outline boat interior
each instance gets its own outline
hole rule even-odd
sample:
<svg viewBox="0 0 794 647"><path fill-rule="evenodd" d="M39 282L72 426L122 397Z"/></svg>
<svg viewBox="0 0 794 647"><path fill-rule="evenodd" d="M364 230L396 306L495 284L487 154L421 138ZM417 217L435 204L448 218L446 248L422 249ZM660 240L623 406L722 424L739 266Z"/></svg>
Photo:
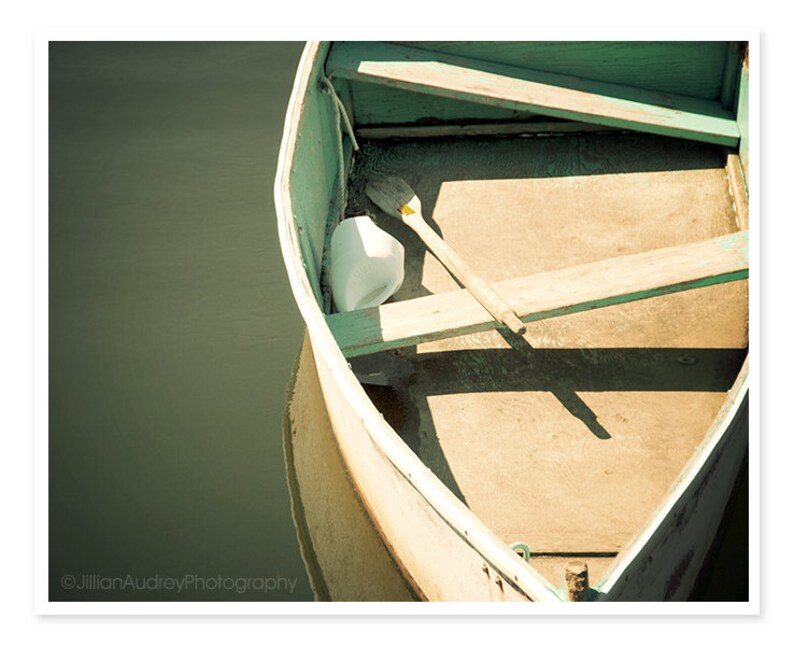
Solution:
<svg viewBox="0 0 794 647"><path fill-rule="evenodd" d="M746 95L746 49L742 43L522 43L354 43L336 43L329 49L316 101L326 100L339 139L327 165L340 164L342 180L328 190L334 204L328 221L314 227L306 247L316 266L308 272L331 329L370 398L396 432L450 491L555 587L562 586L567 563L586 559L595 586L659 507L705 439L748 353ZM329 237L339 219L367 214L406 249L403 285L384 306L337 314L327 280ZM385 174L401 176L420 197L425 220L487 283L502 292L528 328L518 336L490 317L408 227L373 204L364 191L369 180Z"/></svg>

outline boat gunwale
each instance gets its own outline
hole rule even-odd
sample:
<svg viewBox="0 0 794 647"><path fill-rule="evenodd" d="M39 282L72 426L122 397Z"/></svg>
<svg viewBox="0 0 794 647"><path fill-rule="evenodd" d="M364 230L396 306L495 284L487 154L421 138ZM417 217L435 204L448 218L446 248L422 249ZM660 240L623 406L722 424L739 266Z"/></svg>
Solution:
<svg viewBox="0 0 794 647"><path fill-rule="evenodd" d="M308 41L302 54L287 108L274 185L274 197L281 250L293 294L312 341L312 352L319 354L342 391L348 396L348 403L360 418L373 444L450 528L510 582L532 600L563 602L559 591L532 567L518 556L432 473L383 418L351 371L343 354L333 336L300 261L302 257L292 206L289 171L293 160L304 96L318 61L321 41ZM605 600L614 585L631 567L641 550L661 527L672 509L706 465L713 451L730 427L749 390L746 365L726 394L722 410L709 427L703 442L694 453L653 515L618 556L598 589ZM342 458L355 486L359 489L356 478L342 452ZM365 492L358 492L365 502Z"/></svg>
<svg viewBox="0 0 794 647"><path fill-rule="evenodd" d="M610 591L634 562L644 547L662 526L680 500L704 469L715 450L727 433L749 393L749 354L748 354L731 388L726 394L723 404L709 428L703 440L687 462L676 480L649 520L634 536L627 546L623 548L597 587L600 594L608 601Z"/></svg>
<svg viewBox="0 0 794 647"><path fill-rule="evenodd" d="M297 261L301 256L291 204L289 173L297 139L297 128L303 97L315 65L320 41L309 41L304 49L287 109L274 186L274 194L280 242L288 276L296 302L312 339L322 343L312 343L313 352L320 355L342 390L349 396L348 401L362 421L374 445L449 527L524 594L532 600L562 602L556 590L539 574L501 540L470 510L463 505L424 464L382 417L352 373L327 324L304 270Z"/></svg>

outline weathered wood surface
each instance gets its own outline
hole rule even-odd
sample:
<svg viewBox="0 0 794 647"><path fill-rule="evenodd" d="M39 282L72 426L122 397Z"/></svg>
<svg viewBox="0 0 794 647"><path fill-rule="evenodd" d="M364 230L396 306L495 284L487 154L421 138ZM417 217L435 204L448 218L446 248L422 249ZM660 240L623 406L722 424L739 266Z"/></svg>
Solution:
<svg viewBox="0 0 794 647"><path fill-rule="evenodd" d="M405 125L462 123L471 122L486 123L530 119L534 116L526 110L517 110L471 102L460 101L452 98L407 91L400 88L351 79L340 79L336 78L334 84L347 82L350 88L352 100L352 115L355 126L379 126L393 124Z"/></svg>
<svg viewBox="0 0 794 647"><path fill-rule="evenodd" d="M306 275L318 303L322 303L321 278L326 225L329 207L334 201L339 179L338 138L336 132L336 112L330 97L322 93L318 81L318 70L306 81L302 90L300 112L292 122L284 125L288 129L294 130L295 136L290 143L294 167L303 169L300 174L292 173L289 179L289 189L296 234ZM325 57L329 44L319 44L319 57Z"/></svg>
<svg viewBox="0 0 794 647"><path fill-rule="evenodd" d="M522 334L526 331L526 327L519 319L517 314L505 300L500 293L474 273L466 262L423 220L415 220L407 217L404 221L408 222L410 227L419 235L431 251L467 289L468 293L477 300L480 305L488 311L495 322L505 324L513 333Z"/></svg>
<svg viewBox="0 0 794 647"><path fill-rule="evenodd" d="M396 218L413 230L427 247L445 267L491 315L497 322L501 322L516 334L524 334L526 328L504 300L495 290L478 276L470 267L425 221L422 214L421 202L407 183L398 176L382 176L374 179L367 184L367 194L386 214Z"/></svg>
<svg viewBox="0 0 794 647"><path fill-rule="evenodd" d="M749 198L745 181L744 174L741 167L741 160L739 155L730 151L727 155L726 166L731 194L733 198L737 224L738 228L743 231L749 230Z"/></svg>
<svg viewBox="0 0 794 647"><path fill-rule="evenodd" d="M748 448L749 414L749 396L736 398L747 377L748 365L746 360L734 385L721 408L714 417L709 435L718 431L721 425L726 424L726 429L710 453L692 456L692 462L705 459L696 476L667 511L660 523L648 534L639 535L625 550L627 561L615 565L615 570L608 572L597 586L600 591L598 600L645 601L684 601L689 597L709 552L734 486L738 472ZM733 413L734 404L739 405Z"/></svg>
<svg viewBox="0 0 794 647"><path fill-rule="evenodd" d="M410 580L403 576L354 488L337 446L322 394L308 338L304 338L297 360L285 416L284 442L286 467L293 515L301 550L317 601L407 601L420 599L419 593L412 590Z"/></svg>
<svg viewBox="0 0 794 647"><path fill-rule="evenodd" d="M746 281L737 281L530 323L526 337L535 350L517 351L494 331L423 343L397 352L414 371L399 394L398 415L382 402L377 407L428 467L506 542L526 542L555 589L563 585L565 562L579 555L618 553L649 518L707 430L741 361L746 343ZM374 173L403 175L420 196L432 226L463 254L485 280L497 282L666 247L700 242L737 232L721 151L701 144L634 134L612 134L477 142L472 140L373 143L363 147L350 197L360 199L356 183ZM378 222L406 246L406 280L395 298L403 301L456 289L446 270L402 224L380 215ZM610 557L601 557L592 577L600 578Z"/></svg>
<svg viewBox="0 0 794 647"><path fill-rule="evenodd" d="M572 559L584 559L588 566L588 573L591 586L598 582L614 563L615 555L611 554L596 555L592 554L584 555L574 555L562 554L556 555L534 554L531 559L532 566L551 583L558 587L561 592L565 591L566 584L565 579L565 570Z"/></svg>
<svg viewBox="0 0 794 647"><path fill-rule="evenodd" d="M555 591L490 530L458 501L399 439L383 420L343 361L327 328L302 262L298 237L293 186L306 186L301 182L308 175L306 167L295 162L298 116L304 108L302 100L308 86L323 69L318 43L309 43L304 51L290 104L276 177L274 197L278 216L279 232L289 281L313 342L318 375L326 401L337 403L328 409L337 442L355 486L395 560L408 573L415 575L413 588L431 599L560 600ZM489 566L490 575L482 570L484 562Z"/></svg>
<svg viewBox="0 0 794 647"><path fill-rule="evenodd" d="M735 41L729 43L726 52L722 86L720 94L720 104L727 110L735 112L740 68L744 50L744 43Z"/></svg>
<svg viewBox="0 0 794 647"><path fill-rule="evenodd" d="M751 82L749 74L750 70L749 63L749 57L753 54L746 50L744 58L742 62L739 81L739 86L737 102L737 123L740 134L739 153L741 161L741 165L748 190L750 189L749 162L750 162L750 86Z"/></svg>
<svg viewBox="0 0 794 647"><path fill-rule="evenodd" d="M515 110L528 110L533 113L733 146L739 139L739 132L732 114L724 110L718 102L653 92L636 88L493 63L406 47L380 43L344 42L333 45L327 64L328 73L341 78L364 80L383 85Z"/></svg>
<svg viewBox="0 0 794 647"><path fill-rule="evenodd" d="M568 564L565 575L568 601L578 602L587 601L589 592L589 580L588 567L586 563L582 561L575 561Z"/></svg>
<svg viewBox="0 0 794 647"><path fill-rule="evenodd" d="M698 364L693 374L676 361L685 350L664 349L646 354L615 349L595 353L556 350L522 356L515 352L490 350L420 355L414 383L408 387L406 422L398 429L426 463L483 521L509 543L521 541L529 545L531 553L619 553L646 522L697 447L724 400L726 381L718 379L719 372L736 366L742 355L730 351L690 352ZM490 365L501 360L502 367Z"/></svg>
<svg viewBox="0 0 794 647"><path fill-rule="evenodd" d="M367 178L379 174L397 174L405 178L421 198L428 223L486 280L493 283L602 260L710 239L736 232L736 218L726 179L723 153L713 147L680 140L621 133L608 135L490 140L429 140L410 142L372 142L362 147L351 189L351 209L378 213L361 189ZM733 303L746 297L746 281L707 288L715 297L704 300L697 290L532 323L529 330L531 344L546 347L611 347L618 338L624 346L644 346L651 340L667 348L685 343L703 347L721 347L711 330L731 331L730 346L746 344L746 329L718 302ZM405 248L406 281L394 297L396 302L460 289L458 284L412 232L395 220L379 215L376 223L401 241ZM651 323L640 323L649 311L655 320L682 323L656 328L650 337ZM496 332L479 334L494 347L507 346ZM456 347L450 339L421 345L436 349ZM682 329L702 331L683 342Z"/></svg>
<svg viewBox="0 0 794 647"><path fill-rule="evenodd" d="M720 88L728 43L712 41L699 42L685 41L652 42L546 41L498 42L476 41L423 41L401 44L510 65L586 78L660 92L713 100L720 99ZM413 124L427 120L437 123L508 120L530 115L525 109L521 111L462 101L361 82L351 81L354 96L353 111L357 125Z"/></svg>
<svg viewBox="0 0 794 647"><path fill-rule="evenodd" d="M745 279L748 275L748 233L740 232L702 242L620 257L498 283L495 287L524 322L566 315L701 287ZM459 291L435 295L329 316L328 323L344 354L351 356L493 329L498 324L467 291Z"/></svg>
<svg viewBox="0 0 794 647"><path fill-rule="evenodd" d="M322 310L326 315L332 311L331 303L330 270L331 266L330 251L331 236L342 218L346 205L341 203L347 194L341 191L335 191L335 198L329 206L325 228L324 251L323 249L320 282L322 297ZM342 147L342 152L344 163L340 168L341 177L347 182L353 161L353 146L349 137L344 137Z"/></svg>
<svg viewBox="0 0 794 647"><path fill-rule="evenodd" d="M546 371L526 355L535 393L504 389L510 375L495 372L506 363L491 352L505 342L490 332L420 345L415 355L430 362L408 389L407 403L418 408L394 426L425 464L419 464L387 428L341 361L305 279L296 280L297 236L281 238L289 248L288 273L316 347L317 368L341 454L368 510L394 554L429 599L523 599L518 587L536 597L554 599L515 554L504 560L492 534L507 542L526 541L534 552L545 544L562 553L560 538L570 530L591 552L600 535L625 542L646 520L697 445L724 396L724 380L735 374L729 363L702 352L746 346L746 286L740 281L535 323L532 338L547 348L576 348L572 372ZM713 164L706 149L683 149L679 142L622 138L598 143L587 137L473 146L403 148L358 166L403 174L409 168L411 185L432 195L434 224L464 253L473 248L472 265L492 282L731 233L736 228L723 166ZM449 275L413 241L405 249L411 271L398 299L451 290ZM620 344L687 354L683 364L668 352L652 356L663 363L643 377L646 391L637 392L635 375L622 385L613 383L624 374L605 351ZM438 371L430 366L441 351L476 351L473 364L496 369L479 385L484 371L462 370L463 381L452 383L443 361ZM426 466L463 500L480 521L440 492ZM502 575L512 573L516 589L480 557L485 553L501 563ZM470 214L497 214L505 237L492 236L494 218L473 219ZM496 246L510 262L496 268L489 262ZM625 368L637 366L630 353L616 361ZM532 250L533 254L504 254L506 249ZM596 421L610 438L594 435ZM687 378L683 375L692 368L706 371ZM497 438L482 434L484 428L499 431ZM576 470L565 469L575 455ZM653 565L670 573L671 564ZM624 472L610 471L610 460ZM669 372L671 358L678 374ZM583 481L583 470L594 477Z"/></svg>
<svg viewBox="0 0 794 647"><path fill-rule="evenodd" d="M445 518L418 489L416 483L428 469L424 464L417 464L415 471L405 474L401 473L374 440L370 426L374 424L371 418L363 419L352 406L344 391L345 387L324 362L316 360L317 370L335 436L354 487L360 492L362 501L399 564L412 576L414 588L429 600L458 601L559 601L556 590L505 545L502 549L513 554L503 559L509 565L501 571L475 548L474 528L488 541L495 545L500 539L479 519L468 517L468 529L460 521L460 516L468 512L461 509L454 518Z"/></svg>
<svg viewBox="0 0 794 647"><path fill-rule="evenodd" d="M551 135L578 134L590 132L610 132L614 130L606 126L581 122L557 121L502 122L483 124L453 124L406 126L407 125L363 127L356 129L357 138L366 139L394 139L448 137L469 137L523 135Z"/></svg>
<svg viewBox="0 0 794 647"><path fill-rule="evenodd" d="M709 99L719 99L729 43L722 41L544 41L412 41L399 44L503 64L642 88L659 92Z"/></svg>

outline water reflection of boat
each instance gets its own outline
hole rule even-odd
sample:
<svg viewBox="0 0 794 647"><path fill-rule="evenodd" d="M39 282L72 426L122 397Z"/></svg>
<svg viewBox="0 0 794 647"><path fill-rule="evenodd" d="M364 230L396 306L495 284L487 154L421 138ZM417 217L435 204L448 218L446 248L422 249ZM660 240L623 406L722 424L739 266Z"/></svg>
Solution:
<svg viewBox="0 0 794 647"><path fill-rule="evenodd" d="M739 45L711 43L450 43L442 44L312 43L304 51L288 113L275 192L280 232L290 282L307 329L323 399L313 404L327 413L333 435L324 434L325 449L300 451L306 474L322 474L318 461L335 447L340 459L337 480L352 482L360 514L399 577L394 590L431 600L686 600L706 557L747 447L747 333L746 70ZM343 213L377 212L363 192L368 179L388 173L408 179L443 238L504 295L530 329L522 337L501 329L405 227L381 215L377 223L406 246L406 279L391 304L349 313L332 313L325 277L327 238ZM343 494L326 483L300 487L300 501L314 506L337 547L350 540L333 516ZM571 69L538 70L547 58ZM356 374L387 385L364 388ZM340 588L362 587L365 575ZM362 590L356 599L384 599Z"/></svg>
<svg viewBox="0 0 794 647"><path fill-rule="evenodd" d="M335 440L323 399L309 342L305 339L296 363L285 415L284 430L285 459L294 522L307 572L317 601L399 601L416 599L413 590L400 572L351 482Z"/></svg>

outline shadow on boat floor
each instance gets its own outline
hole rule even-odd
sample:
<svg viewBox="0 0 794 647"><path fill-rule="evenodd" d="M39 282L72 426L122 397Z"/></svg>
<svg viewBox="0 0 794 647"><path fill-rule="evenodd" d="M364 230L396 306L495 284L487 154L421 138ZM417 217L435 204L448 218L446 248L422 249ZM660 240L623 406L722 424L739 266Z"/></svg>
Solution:
<svg viewBox="0 0 794 647"><path fill-rule="evenodd" d="M581 349L535 349L511 339L512 333L503 333L504 337L513 348L454 350L416 354L414 350L388 351L350 361L362 376L368 372L384 384L363 384L366 392L387 421L407 444L460 500L466 503L466 498L455 478L454 469L446 458L428 407L428 397L453 394L470 393L533 391L550 393L597 438L608 441L612 436L592 409L576 392L664 391L675 392L726 392L746 355L746 349L619 348ZM437 379L423 379L421 393L416 390L417 372Z"/></svg>

